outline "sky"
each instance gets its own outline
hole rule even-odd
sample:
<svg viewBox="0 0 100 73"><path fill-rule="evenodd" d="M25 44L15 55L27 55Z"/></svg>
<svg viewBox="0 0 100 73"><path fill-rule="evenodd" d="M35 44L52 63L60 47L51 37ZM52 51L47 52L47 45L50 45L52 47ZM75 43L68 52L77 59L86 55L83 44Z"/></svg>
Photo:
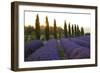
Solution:
<svg viewBox="0 0 100 73"><path fill-rule="evenodd" d="M90 32L90 16L92 15L88 14L84 14L80 13L81 14L74 13L60 12L46 12L42 11L38 12L32 11L25 11L25 26L30 26L28 25L36 27L35 26L36 15L38 14L39 16L40 25L44 25L45 27L45 22L46 18L45 20L46 16L48 16L49 24L51 26L53 26L54 22L54 19L56 19L56 24L58 27L62 27L63 29L64 25L64 21L66 21L67 24L71 23L72 24L76 24L80 26L78 27L83 27L85 32Z"/></svg>

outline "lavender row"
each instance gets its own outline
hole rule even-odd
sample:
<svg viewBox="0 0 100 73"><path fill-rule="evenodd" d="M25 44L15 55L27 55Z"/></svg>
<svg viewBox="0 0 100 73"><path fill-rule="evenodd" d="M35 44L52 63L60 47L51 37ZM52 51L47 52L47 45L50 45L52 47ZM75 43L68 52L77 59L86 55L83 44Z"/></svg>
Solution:
<svg viewBox="0 0 100 73"><path fill-rule="evenodd" d="M46 46L44 46L36 51L37 52L32 53L26 60L27 61L38 61L51 60L60 60L59 54L57 50L57 46L56 48L57 44L56 40L52 39L54 40L50 40L44 45Z"/></svg>
<svg viewBox="0 0 100 73"><path fill-rule="evenodd" d="M34 40L29 43L25 44L25 61L37 61L52 60L59 60L61 59L60 56L61 53L61 57L67 57L63 59L77 59L90 58L90 37L88 36L81 36L83 37L72 38L68 39L64 38L60 40L57 41L56 39L52 39L47 41L44 41L47 43L43 44L45 42L38 40ZM58 50L63 50L63 52L62 52Z"/></svg>
<svg viewBox="0 0 100 73"><path fill-rule="evenodd" d="M79 45L87 48L90 48L90 41L86 41L76 38L72 38L70 39L73 43L74 42Z"/></svg>
<svg viewBox="0 0 100 73"><path fill-rule="evenodd" d="M24 54L25 58L26 58L31 54L33 53L41 47L43 46L43 45L42 41L38 40L33 40L33 41L26 43L25 44L24 49L25 47Z"/></svg>
<svg viewBox="0 0 100 73"><path fill-rule="evenodd" d="M68 59L77 59L90 58L90 48L83 47L68 39L61 39L61 44L63 47Z"/></svg>

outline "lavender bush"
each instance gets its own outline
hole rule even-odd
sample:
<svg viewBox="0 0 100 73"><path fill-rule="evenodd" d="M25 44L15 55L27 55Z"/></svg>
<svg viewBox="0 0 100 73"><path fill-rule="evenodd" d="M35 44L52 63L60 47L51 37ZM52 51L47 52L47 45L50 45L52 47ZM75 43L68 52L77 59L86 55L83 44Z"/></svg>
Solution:
<svg viewBox="0 0 100 73"><path fill-rule="evenodd" d="M85 36L78 37L76 38L84 41L90 42L90 35Z"/></svg>
<svg viewBox="0 0 100 73"><path fill-rule="evenodd" d="M51 60L55 60L70 59L83 59L90 58L90 36L80 36L82 37L70 38L63 38L59 40L55 39L51 39L47 41L34 40L30 42L25 44L25 61L40 61Z"/></svg>
<svg viewBox="0 0 100 73"><path fill-rule="evenodd" d="M25 44L25 51L24 49L25 58L26 58L32 53L39 49L39 48L43 46L43 45L42 41L38 40L33 40L33 41L26 43Z"/></svg>
<svg viewBox="0 0 100 73"><path fill-rule="evenodd" d="M26 61L37 61L50 60L59 60L60 59L59 56L56 46L56 44L54 40L50 40L50 42L49 40L47 44L46 42L46 45L39 49L35 52L31 54L27 59L26 57Z"/></svg>
<svg viewBox="0 0 100 73"><path fill-rule="evenodd" d="M90 49L85 47L83 47L68 39L61 39L61 44L63 47L68 59L77 59L86 58L90 58Z"/></svg>
<svg viewBox="0 0 100 73"><path fill-rule="evenodd" d="M74 42L79 45L87 48L90 48L90 42L88 41L81 40L76 38L73 38L69 39L73 42Z"/></svg>

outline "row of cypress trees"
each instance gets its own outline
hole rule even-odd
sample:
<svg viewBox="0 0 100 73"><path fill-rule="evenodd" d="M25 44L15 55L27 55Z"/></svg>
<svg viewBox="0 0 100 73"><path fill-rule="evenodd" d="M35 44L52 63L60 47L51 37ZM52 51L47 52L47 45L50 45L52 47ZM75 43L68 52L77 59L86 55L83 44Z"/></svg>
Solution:
<svg viewBox="0 0 100 73"><path fill-rule="evenodd" d="M64 25L64 37L69 38L67 37L72 37L83 36L84 34L84 29L82 26L80 30L79 27L79 26L75 24L71 26L69 22L68 27L65 20ZM40 39L41 34L40 31L41 31L40 28L39 16L38 13L36 17L35 28L36 38L39 39ZM50 36L49 32L50 34L49 29L49 23L47 15L46 18L45 25L46 23L45 30L45 39L48 40L49 40L50 37L49 34ZM57 39L57 30L56 21L54 18L54 38Z"/></svg>
<svg viewBox="0 0 100 73"><path fill-rule="evenodd" d="M73 37L84 36L84 28L82 26L80 30L79 27L79 26L75 24L73 25L72 23L72 27L69 22L68 26L67 28L66 20L64 23L64 34L66 38L69 37Z"/></svg>

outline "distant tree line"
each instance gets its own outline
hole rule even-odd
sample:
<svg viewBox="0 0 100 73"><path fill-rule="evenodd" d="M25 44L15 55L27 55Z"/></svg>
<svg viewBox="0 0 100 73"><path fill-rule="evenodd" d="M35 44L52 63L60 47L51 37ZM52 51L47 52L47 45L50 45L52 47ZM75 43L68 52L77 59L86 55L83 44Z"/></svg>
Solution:
<svg viewBox="0 0 100 73"><path fill-rule="evenodd" d="M64 23L64 28L62 29L61 27L57 27L56 20L55 18L54 21L54 26L53 27L49 26L49 23L47 15L45 21L45 26L44 30L43 31L45 38L45 40L49 40L50 38L51 32L53 36L55 39L56 39L64 37L67 38L73 37L84 36L84 28L83 27L79 28L79 26L75 24L70 24L72 23L67 24L65 20ZM41 27L43 29L40 25L39 16L38 14L37 14L35 22L35 28L33 28L35 32L36 39L40 39L42 34L41 31L42 33ZM30 33L32 32L29 32L33 29L31 29L32 27L27 28L30 29L26 31ZM59 37L58 38L58 36L59 36Z"/></svg>
<svg viewBox="0 0 100 73"><path fill-rule="evenodd" d="M68 26L67 28L66 20L64 23L64 34L66 38L71 37L85 36L84 35L84 28L82 26L80 30L79 27L79 26L75 24L73 25L72 23L72 27L69 22Z"/></svg>
<svg viewBox="0 0 100 73"><path fill-rule="evenodd" d="M75 24L73 25L72 23L72 27L69 22L68 26L67 28L66 20L64 23L64 35L66 38L70 37L74 37L83 36L84 34L84 28L82 26L80 30L79 27L79 26ZM37 13L35 26L36 28L35 27L36 35L37 39L40 39L40 34L41 36L40 31L40 26L39 17ZM50 34L49 29L49 23L47 15L46 18L45 25L46 23L45 32L45 36L46 40L49 40L49 32ZM56 19L54 19L54 38L57 39L57 30ZM60 36L60 31L59 34Z"/></svg>

